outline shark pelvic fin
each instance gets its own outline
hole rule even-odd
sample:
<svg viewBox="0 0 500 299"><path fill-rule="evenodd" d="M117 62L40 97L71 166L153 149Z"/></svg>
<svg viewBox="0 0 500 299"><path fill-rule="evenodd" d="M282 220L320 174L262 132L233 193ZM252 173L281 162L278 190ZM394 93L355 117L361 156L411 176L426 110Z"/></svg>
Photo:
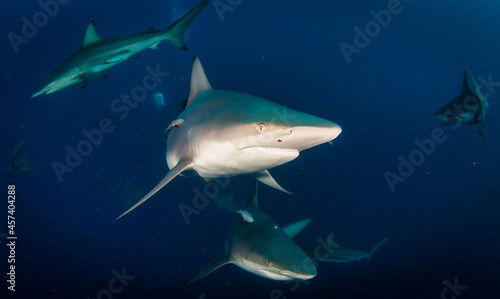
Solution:
<svg viewBox="0 0 500 299"><path fill-rule="evenodd" d="M97 33L95 24L93 20L88 24L86 31L83 42L81 47L84 47L95 43L105 39L105 38L102 37Z"/></svg>
<svg viewBox="0 0 500 299"><path fill-rule="evenodd" d="M317 215L297 222L288 225L282 228L283 231L291 238L293 238L310 224L312 220L313 220L319 216Z"/></svg>
<svg viewBox="0 0 500 299"><path fill-rule="evenodd" d="M147 194L140 200L125 212L118 217L115 222L136 208L148 199L162 188L174 178L187 168L192 165L192 159L181 159L176 166L172 168L158 184Z"/></svg>
<svg viewBox="0 0 500 299"><path fill-rule="evenodd" d="M165 33L168 35L168 39L177 47L183 50L188 50L188 49L183 39L183 35L184 33L193 21L203 8L204 6L208 5L209 0L204 0L196 6L170 26Z"/></svg>
<svg viewBox="0 0 500 299"><path fill-rule="evenodd" d="M271 187L289 194L293 194L283 188L278 184L267 170L265 170L257 173L254 173L255 178L259 181Z"/></svg>
<svg viewBox="0 0 500 299"><path fill-rule="evenodd" d="M185 286L187 286L193 283L209 274L220 267L224 265L232 262L227 252L225 251L201 269L194 275L182 284Z"/></svg>
<svg viewBox="0 0 500 299"><path fill-rule="evenodd" d="M190 94L187 102L186 109L198 95L212 89L212 88L207 78L200 61L198 57L194 57L192 68L190 87Z"/></svg>

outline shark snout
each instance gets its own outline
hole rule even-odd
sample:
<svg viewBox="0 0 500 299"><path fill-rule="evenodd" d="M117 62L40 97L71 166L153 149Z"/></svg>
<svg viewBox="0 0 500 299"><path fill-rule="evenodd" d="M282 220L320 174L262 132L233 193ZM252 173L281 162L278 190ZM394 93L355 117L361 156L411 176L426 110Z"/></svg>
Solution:
<svg viewBox="0 0 500 299"><path fill-rule="evenodd" d="M289 129L290 133L286 138L283 138L282 142L287 143L287 147L296 149L300 151L328 142L336 138L342 131L341 127L337 124L333 122L328 121L324 121L321 126L301 126L293 127Z"/></svg>

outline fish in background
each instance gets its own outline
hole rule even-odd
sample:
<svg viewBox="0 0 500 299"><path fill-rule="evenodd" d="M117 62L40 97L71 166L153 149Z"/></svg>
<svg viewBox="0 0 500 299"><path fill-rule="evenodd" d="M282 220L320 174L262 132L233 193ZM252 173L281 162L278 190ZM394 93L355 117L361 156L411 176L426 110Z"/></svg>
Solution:
<svg viewBox="0 0 500 299"><path fill-rule="evenodd" d="M224 208L230 211L230 212L234 212L239 214L242 216L243 220L247 222L252 223L254 220L253 216L247 211L241 208L235 203L234 198L234 193L233 193L226 196L221 196L214 198L214 200L219 206Z"/></svg>
<svg viewBox="0 0 500 299"><path fill-rule="evenodd" d="M331 232L328 236L325 244L318 244L314 245L304 246L302 248L306 253L310 257L315 259L320 262L345 263L349 264L353 261L360 261L365 258L367 259L369 263L372 263L373 256L378 249L389 240L386 238L380 242L375 246L368 252L365 251L352 249L335 242L335 232Z"/></svg>
<svg viewBox="0 0 500 299"><path fill-rule="evenodd" d="M461 94L449 102L433 114L432 116L445 122L444 126L455 122L462 123L468 123L484 138L486 137L478 125L484 126L484 122L488 106L488 102L482 94L478 85L472 73L467 65L465 65L466 70L464 74ZM468 74L472 84L473 90L470 89L468 82L467 76Z"/></svg>
<svg viewBox="0 0 500 299"><path fill-rule="evenodd" d="M273 280L291 280L296 279L307 280L315 277L317 273L315 265L304 252L292 239L296 235L304 229L315 217L306 219L282 228L264 212L259 208L257 200L257 181L254 190L246 208L254 217L255 221L251 223L244 221L241 217L237 217L232 223L228 232L224 251L184 283L185 286L189 285L209 274L223 265L231 263L251 273Z"/></svg>
<svg viewBox="0 0 500 299"><path fill-rule="evenodd" d="M221 177L230 177L240 175L252 175L259 181L273 188L289 193L276 182L267 169L281 165L293 160L299 156L300 151L328 142L336 138L342 131L339 125L333 122L287 108L256 96L233 91L213 89L208 80L199 59L195 57L192 67L190 93L185 110L169 125L165 132L169 131L166 158L170 170L158 184L138 202L118 217L116 221L136 208L156 193L178 175L199 176L209 182Z"/></svg>
<svg viewBox="0 0 500 299"><path fill-rule="evenodd" d="M17 173L31 173L37 170L37 168L31 160L27 155L25 151L25 145L26 139L23 139L16 147L12 153L9 162L7 178L11 177Z"/></svg>
<svg viewBox="0 0 500 299"><path fill-rule="evenodd" d="M89 23L81 46L78 50L57 67L40 85L31 97L35 97L44 94L50 94L74 85L84 88L88 81L102 80L109 77L102 72L130 58L138 58L140 52L146 49L157 49L159 43L165 40L168 40L177 47L183 50L188 50L183 38L183 34L203 8L208 4L208 0L204 0L178 20L171 25L167 30L163 31L158 30L152 27L143 32L128 35L114 38L103 38L97 32L94 20Z"/></svg>

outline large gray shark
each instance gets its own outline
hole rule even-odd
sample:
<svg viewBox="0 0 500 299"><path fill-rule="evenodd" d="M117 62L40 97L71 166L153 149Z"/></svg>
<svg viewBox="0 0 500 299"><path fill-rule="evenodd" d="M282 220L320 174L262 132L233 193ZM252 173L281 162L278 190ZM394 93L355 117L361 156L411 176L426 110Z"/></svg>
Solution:
<svg viewBox="0 0 500 299"><path fill-rule="evenodd" d="M480 89L475 79L468 66L465 64L466 72L464 73L462 91L460 95L452 100L433 114L432 116L445 122L445 125L455 122L469 123L483 138L485 136L479 127L478 124L484 125L484 121L488 107L488 103L485 97L481 94ZM474 90L471 90L468 83L467 74L468 74L473 85Z"/></svg>
<svg viewBox="0 0 500 299"><path fill-rule="evenodd" d="M246 208L254 217L254 223L245 222L241 217L237 217L232 223L228 232L225 248L223 252L184 283L186 286L202 278L223 265L231 263L251 273L274 280L291 280L296 279L307 280L315 277L317 273L315 265L299 246L291 239L306 227L314 217L290 225L282 228L264 212L258 207L257 198L257 182L255 188Z"/></svg>
<svg viewBox="0 0 500 299"><path fill-rule="evenodd" d="M208 0L204 0L194 8L174 23L166 31L160 31L150 27L144 32L109 39L100 37L92 20L87 27L82 45L78 50L55 69L40 85L37 90L31 97L35 97L42 94L50 94L70 86L77 85L84 88L88 80L100 80L109 77L101 72L130 58L137 58L140 52L149 48L156 49L158 44L164 40L169 40L180 49L188 50L182 36L194 19L208 2Z"/></svg>
<svg viewBox="0 0 500 299"><path fill-rule="evenodd" d="M369 252L348 248L340 244L335 242L335 233L333 232L328 235L326 243L314 245L306 246L302 247L305 252L312 258L318 261L324 262L345 263L349 263L353 261L360 261L365 258L371 263L374 254L384 243L388 241L388 238L386 238L380 242L375 246Z"/></svg>
<svg viewBox="0 0 500 299"><path fill-rule="evenodd" d="M219 177L228 177L245 174L252 174L261 182L279 190L285 191L269 174L268 169L281 165L296 158L300 151L333 140L342 132L340 126L330 121L292 110L258 97L238 92L212 89L199 60L196 56L192 68L190 92L186 108L166 130L171 130L168 138L166 159L170 170L162 180L142 199L115 220L119 219L144 202L179 174L196 174L207 180L212 180Z"/></svg>
<svg viewBox="0 0 500 299"><path fill-rule="evenodd" d="M36 171L36 167L31 160L26 154L24 149L25 145L26 139L23 139L16 147L12 153L9 161L8 172L7 176L8 178L12 176L16 173L28 173Z"/></svg>

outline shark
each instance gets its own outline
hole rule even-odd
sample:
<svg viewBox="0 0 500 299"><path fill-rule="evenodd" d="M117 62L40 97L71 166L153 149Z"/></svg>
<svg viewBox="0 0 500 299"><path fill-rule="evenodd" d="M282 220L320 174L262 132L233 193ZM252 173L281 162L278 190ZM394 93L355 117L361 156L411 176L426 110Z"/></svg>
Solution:
<svg viewBox="0 0 500 299"><path fill-rule="evenodd" d="M93 20L88 24L84 38L81 47L73 54L62 63L51 73L42 82L31 97L35 97L44 94L50 94L75 85L82 87L86 87L88 81L102 80L109 77L102 72L130 58L138 58L140 52L146 49L157 49L159 43L165 40L168 40L177 47L183 50L188 50L183 38L184 33L203 8L208 4L208 0L204 0L171 25L168 29L163 31L150 27L146 31L114 38L104 38L97 33L96 27Z"/></svg>
<svg viewBox="0 0 500 299"><path fill-rule="evenodd" d="M488 107L488 102L482 94L474 76L467 65L465 65L466 70L464 74L461 94L436 111L432 116L440 120L444 121L446 125L456 122L461 123L468 123L484 138L486 137L479 126L480 123L483 127ZM468 75L472 83L474 89L472 91L469 85L467 75Z"/></svg>
<svg viewBox="0 0 500 299"><path fill-rule="evenodd" d="M253 193L248 202L246 209L253 215L254 219L252 223L247 222L240 217L236 218L230 226L225 244L225 250L185 282L183 285L187 286L204 277L225 264L234 264L242 269L259 276L274 280L291 280L295 279L306 280L313 278L318 274L313 262L306 254L292 239L297 234L303 230L316 216L289 225L285 227L281 227L263 211L259 208L257 198L257 189L258 182L256 182Z"/></svg>
<svg viewBox="0 0 500 299"><path fill-rule="evenodd" d="M328 142L336 138L342 131L338 124L324 119L290 109L259 97L234 91L213 89L199 60L196 56L193 61L190 85L190 93L185 110L169 125L165 132L169 131L167 142L166 160L170 170L165 176L153 189L134 205L117 218L116 221L143 203L178 175L199 176L210 182L217 178L249 174L254 176L261 182L276 189L289 193L276 182L267 170L293 160L298 157L300 151Z"/></svg>
<svg viewBox="0 0 500 299"><path fill-rule="evenodd" d="M9 160L8 171L7 178L12 177L16 173L30 173L36 171L36 167L26 154L25 151L25 145L26 139L23 139L16 147L12 153Z"/></svg>
<svg viewBox="0 0 500 299"><path fill-rule="evenodd" d="M335 242L335 232L331 232L327 237L326 243L321 241L322 244L312 245L302 247L303 251L309 256L314 259L321 262L344 263L350 264L353 261L360 261L366 258L370 264L372 262L373 256L378 249L389 240L387 238L384 239L376 245L368 252L360 250L352 249Z"/></svg>

